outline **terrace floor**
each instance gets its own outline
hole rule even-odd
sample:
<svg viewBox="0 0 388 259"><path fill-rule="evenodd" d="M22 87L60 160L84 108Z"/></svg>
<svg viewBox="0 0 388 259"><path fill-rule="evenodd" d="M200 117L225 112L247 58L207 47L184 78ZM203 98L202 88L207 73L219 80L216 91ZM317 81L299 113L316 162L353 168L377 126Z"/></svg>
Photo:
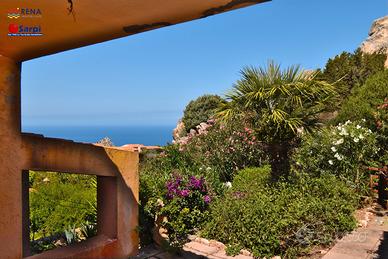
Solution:
<svg viewBox="0 0 388 259"><path fill-rule="evenodd" d="M371 215L366 226L359 227L358 229L338 241L335 245L322 259L370 259L374 258L379 259L388 259L388 211L384 210L377 206L371 209L370 208Z"/></svg>

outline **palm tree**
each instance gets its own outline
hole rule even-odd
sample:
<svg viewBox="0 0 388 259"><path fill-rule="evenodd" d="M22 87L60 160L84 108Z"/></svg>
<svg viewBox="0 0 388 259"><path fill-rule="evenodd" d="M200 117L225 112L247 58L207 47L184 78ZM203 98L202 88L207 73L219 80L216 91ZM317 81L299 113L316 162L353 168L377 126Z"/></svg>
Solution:
<svg viewBox="0 0 388 259"><path fill-rule="evenodd" d="M288 156L291 149L298 138L298 132L303 131L309 131L318 125L318 115L324 111L328 103L336 93L333 85L330 84L317 78L317 72L303 70L298 66L291 66L284 70L277 64L269 60L267 67L245 67L241 72L241 78L233 86L232 90L228 92L226 96L227 102L221 104L218 114L223 120L232 120L238 117L242 118L247 124L254 128L258 136L269 155L272 168L272 176L274 180L278 180L280 176L288 174L290 168Z"/></svg>

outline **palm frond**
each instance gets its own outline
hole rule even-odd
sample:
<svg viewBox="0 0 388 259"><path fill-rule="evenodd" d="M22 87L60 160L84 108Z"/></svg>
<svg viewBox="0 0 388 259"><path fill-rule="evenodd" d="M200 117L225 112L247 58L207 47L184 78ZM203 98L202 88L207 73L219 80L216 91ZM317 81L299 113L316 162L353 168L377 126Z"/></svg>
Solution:
<svg viewBox="0 0 388 259"><path fill-rule="evenodd" d="M267 130L272 133L274 138L279 137L280 131L286 131L295 134L297 129L301 127L311 127L316 119L316 115L325 108L325 104L329 102L336 94L335 88L333 85L318 79L318 71L308 71L304 70L298 65L291 66L283 70L280 65L270 60L265 67L257 67L249 66L245 67L240 71L241 77L226 94L228 102L219 108L218 116L225 119L229 119L239 115L250 114L250 118L254 118L253 125L264 125L261 127L274 127L274 130Z"/></svg>

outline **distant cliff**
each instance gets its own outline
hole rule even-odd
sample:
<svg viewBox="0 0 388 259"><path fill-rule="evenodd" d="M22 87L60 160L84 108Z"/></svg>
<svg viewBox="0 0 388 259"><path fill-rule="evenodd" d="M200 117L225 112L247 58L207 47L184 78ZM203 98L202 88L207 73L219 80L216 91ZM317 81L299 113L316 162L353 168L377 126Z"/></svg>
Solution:
<svg viewBox="0 0 388 259"><path fill-rule="evenodd" d="M384 52L388 54L388 16L385 16L374 21L370 30L368 38L362 43L360 47L363 52L367 53ZM387 60L385 64L386 67L388 67L388 57Z"/></svg>

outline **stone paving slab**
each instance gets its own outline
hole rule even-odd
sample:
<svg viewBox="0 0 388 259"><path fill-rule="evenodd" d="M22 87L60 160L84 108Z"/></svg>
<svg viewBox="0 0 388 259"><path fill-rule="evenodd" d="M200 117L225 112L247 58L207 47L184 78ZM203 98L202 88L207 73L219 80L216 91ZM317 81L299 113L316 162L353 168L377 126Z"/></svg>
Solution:
<svg viewBox="0 0 388 259"><path fill-rule="evenodd" d="M211 242L204 243L204 240L200 239L194 242L194 240L188 243L183 247L183 251L179 254L172 254L163 251L152 245L146 248L141 250L140 254L135 257L132 257L132 259L204 259L208 258L213 259L253 259L253 257L241 254L236 256L227 256L224 247L220 246L216 246Z"/></svg>
<svg viewBox="0 0 388 259"><path fill-rule="evenodd" d="M368 225L358 229L341 239L322 259L370 259L374 258L383 259L388 259L388 253L387 255L388 245L388 215L387 211L378 211L376 215L373 215Z"/></svg>
<svg viewBox="0 0 388 259"><path fill-rule="evenodd" d="M199 254L205 256L211 255L217 253L220 249L216 247L209 246L204 244L193 241L192 241L184 245L183 251L190 252L197 254Z"/></svg>

